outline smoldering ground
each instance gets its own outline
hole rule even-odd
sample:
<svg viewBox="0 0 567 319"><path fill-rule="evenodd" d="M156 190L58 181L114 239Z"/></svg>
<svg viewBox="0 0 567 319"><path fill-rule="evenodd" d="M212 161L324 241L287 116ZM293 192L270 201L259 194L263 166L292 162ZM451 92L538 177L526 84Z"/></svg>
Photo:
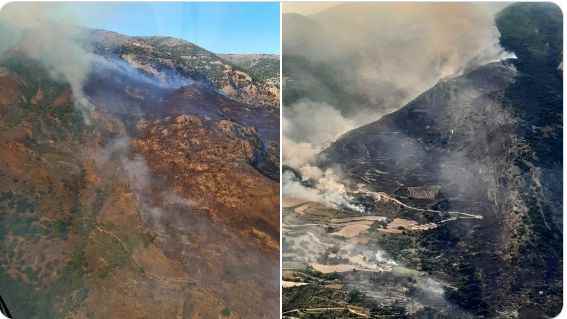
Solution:
<svg viewBox="0 0 567 319"><path fill-rule="evenodd" d="M27 4L16 3L8 5L1 13L0 50L3 55L17 52L39 62L46 68L53 79L62 83L68 83L73 94L74 106L84 113L84 121L89 123L89 131L99 132L101 138L91 145L98 144L95 150L85 148L84 160L95 160L101 175L106 178L125 182L136 199L137 211L145 226L152 233L157 235L156 243L160 244L165 254L173 259L181 260L188 273L193 274L191 284L209 293L213 292L227 307L250 318L252 312L270 314L277 313L278 273L276 254L261 252L256 242L243 240L240 233L221 223L212 220L205 210L199 209L192 199L184 197L162 184L162 178L153 174L145 159L131 149L132 136L127 123L122 123L116 114L132 116L134 120L151 115L147 109L137 108L131 114L115 112L124 106L121 100L112 95L101 86L89 91L85 89L94 73L111 73L125 86L121 89L133 88L121 96L131 96L129 106L141 103L148 91L172 90L194 83L189 78L166 72L159 77L151 77L118 58L100 56L91 51L83 37L89 33L76 26L81 23L56 4ZM250 305L261 296L264 300L268 306L264 309L254 310ZM245 291L248 298L244 303L242 295L235 295L235 291ZM103 97L96 100L93 95ZM138 98L137 92L144 93Z"/></svg>
<svg viewBox="0 0 567 319"><path fill-rule="evenodd" d="M180 261L189 275L188 284L197 290L210 291L220 298L225 306L245 316L260 313L270 317L277 311L279 272L275 256L263 253L253 241L241 240L240 234L230 227L212 219L199 201L180 195L173 189L168 187L161 176L154 174L143 157L133 152L130 138L125 136L109 142L99 153L96 159L99 166L103 169L118 165L112 174L124 177L136 198L138 214L147 228L155 237L155 242L167 256ZM235 295L235 291L241 291L251 286L255 287L253 291L248 293L248 300L244 303L240 295ZM260 310L249 307L254 300L258 300L265 297L266 308Z"/></svg>
<svg viewBox="0 0 567 319"><path fill-rule="evenodd" d="M445 298L447 284L439 281L423 273L408 268L402 263L395 260L380 247L374 244L365 244L358 241L356 237L352 238L345 238L337 233L330 233L326 227L319 225L315 222L305 223L301 221L301 217L290 211L295 211L296 208L286 207L284 211L283 227L284 231L284 268L289 267L294 270L297 265L308 265L315 270L327 273L338 272L341 279L349 291L355 291L363 293L366 298L372 300L378 304L385 305L400 303L406 305L409 312L417 312L427 307L443 313L462 318L472 318L468 314L448 302Z"/></svg>
<svg viewBox="0 0 567 319"><path fill-rule="evenodd" d="M83 21L71 10L73 6L62 3L10 3L4 7L0 13L0 55L8 54L12 51L41 63L46 69L54 80L69 84L73 94L74 105L83 115L83 119L89 125L91 121L89 114L96 108L91 99L85 91L86 86L92 77L93 72L113 73L113 78L143 86L157 87L163 89L175 89L193 84L193 79L181 75L172 70L165 70L156 76L150 75L134 67L117 56L108 56L104 57L95 53L90 39L91 31L80 26Z"/></svg>
<svg viewBox="0 0 567 319"><path fill-rule="evenodd" d="M397 109L444 78L461 74L465 69L513 56L501 48L498 42L499 34L494 24L494 16L505 4L480 4L466 3L454 4L432 3L386 3L374 4L361 3L357 4L341 4L297 20L292 13L288 18L290 23L284 23L283 44L284 83L292 83L301 78L301 85L314 88L315 95L308 93L291 98L294 92L284 89L284 104L288 99L291 104L284 105L284 137L295 143L311 143L316 150L333 141L344 132L376 120L385 114ZM319 89L330 84L311 68L294 67L294 56L319 64L334 71L324 76L337 78L336 87L329 87L323 91ZM348 96L365 97L351 106L348 101L339 101L345 103L329 103L324 93L335 94L338 90ZM294 157L292 148L283 154L288 159Z"/></svg>
<svg viewBox="0 0 567 319"><path fill-rule="evenodd" d="M304 178L303 182L286 172L282 179L284 196L319 202L338 208L341 201L349 201L348 186L353 183L335 162L323 160L326 168L317 167L325 153L320 153L341 137L400 108L440 82L455 78L479 66L516 57L499 46L499 34L494 24L494 16L505 4L386 3L376 4L343 4L306 16L291 14L284 18L283 42L284 86L284 126L283 153L284 163L301 173ZM458 153L443 160L438 178L456 183L455 192L474 193L479 189L467 184L465 177L474 175L485 184L493 183L497 178L487 163L478 163ZM401 134L390 140L391 148L379 150L357 149L351 160L376 160L378 152L387 152L399 165L400 171L408 169L427 156L427 150L411 136ZM444 296L445 286L428 276L418 278L413 293L417 302L446 309L452 314L461 317L469 316L447 302ZM491 120L509 123L513 120L497 101L485 98L483 88L471 87L450 105L464 105L463 110L454 109L452 116L466 118L476 109L468 107L481 101L495 113ZM303 240L325 247L324 234L310 231ZM462 127L447 127L447 135L469 133L469 123L462 123ZM317 181L330 179L344 186L329 188ZM352 288L371 285L369 281L347 281ZM300 249L300 242L291 242L290 249ZM315 252L313 256L317 259L322 256ZM374 262L379 260L366 257Z"/></svg>
<svg viewBox="0 0 567 319"><path fill-rule="evenodd" d="M361 3L357 4L341 4L301 17L293 13L284 18L283 46L284 82L284 120L283 157L285 163L306 174L312 171L316 155L346 132L376 120L402 106L443 79L455 77L476 66L512 57L511 53L504 51L499 44L499 34L494 23L495 14L507 4L493 3L480 4L468 3L451 4L443 3L384 3L376 4ZM323 73L295 62L297 57L332 70L328 73ZM363 97L353 102L334 97L329 102L328 95L351 97ZM297 82L314 90L296 92L294 88ZM301 12L298 4L288 11ZM344 176L337 175L333 180L345 180ZM327 77L337 77L335 82L328 82Z"/></svg>

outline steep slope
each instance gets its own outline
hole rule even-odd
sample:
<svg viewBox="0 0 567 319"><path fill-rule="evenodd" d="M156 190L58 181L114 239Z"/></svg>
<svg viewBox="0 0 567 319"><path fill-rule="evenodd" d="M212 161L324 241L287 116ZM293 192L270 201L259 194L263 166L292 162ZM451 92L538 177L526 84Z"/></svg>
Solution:
<svg viewBox="0 0 567 319"><path fill-rule="evenodd" d="M311 15L283 14L283 75L285 87L283 101L290 112L299 112L301 108L309 107L309 103L295 104L303 100L326 103L346 118L365 124L388 112L395 110L435 84L440 79L459 72L476 58L481 64L494 59L502 52L498 45L498 33L494 27L494 13L505 4L461 3L419 3L384 2L380 3L339 3L325 10Z"/></svg>
<svg viewBox="0 0 567 319"><path fill-rule="evenodd" d="M278 112L276 108L244 103L219 93L209 75L197 71L200 67L185 65L178 71L164 39L138 40L96 30L91 43L113 43L90 60L89 72L80 89L91 108L87 110L78 107L76 87L59 77L40 59L32 59L21 46L4 52L0 60L0 142L3 146L0 163L0 237L0 292L15 318L267 318L276 316L278 309L277 251L279 247L278 180ZM186 43L169 39L190 58L209 61L210 53ZM134 48L134 43L156 46L135 54L134 60L121 59L117 52ZM103 40L96 38L102 34L111 38Z"/></svg>
<svg viewBox="0 0 567 319"><path fill-rule="evenodd" d="M483 219L446 224L435 231L418 236L416 254L423 269L457 288L444 293L448 299L474 315L484 317L500 317L541 318L556 315L562 307L562 79L560 68L562 40L562 19L560 9L551 4L514 4L505 9L496 17L502 46L516 54L518 59L489 64L466 71L462 76L442 81L401 109L375 122L347 133L322 153L318 160L321 167L339 165L354 185L361 182L373 192L385 192L424 208L439 207L446 211L458 211L481 215ZM417 187L439 187L442 201L424 201L412 191ZM394 250L405 249L396 245Z"/></svg>
<svg viewBox="0 0 567 319"><path fill-rule="evenodd" d="M283 101L287 108L292 108L294 104L303 100L309 100L317 102L322 102L338 107L343 114L352 115L359 105L374 105L369 97L355 89L356 57L349 54L342 54L336 50L336 46L330 45L336 41L320 23L312 18L296 14L283 14L283 35L285 39L283 43L282 67L284 88ZM320 54L322 50L325 54Z"/></svg>
<svg viewBox="0 0 567 319"><path fill-rule="evenodd" d="M137 120L144 118L161 118L186 114L194 114L200 118L218 121L223 119L232 121L248 127L254 128L254 134L260 138L260 143L257 145L263 155L255 158L252 164L264 174L277 181L279 172L278 166L279 160L279 113L277 109L241 103L218 93L205 83L179 80L184 78L177 75L179 83L165 84L158 78L150 77L144 73L117 59L101 60L90 74L84 86L85 92L98 109L118 117L128 123L130 127L134 127Z"/></svg>
<svg viewBox="0 0 567 319"><path fill-rule="evenodd" d="M87 31L87 37L95 52L103 56L117 56L124 60L134 67L141 70L150 75L163 77L166 82L168 75L179 73L185 77L193 80L207 82L220 92L238 101L249 104L265 105L273 107L277 107L279 103L279 81L273 81L272 77L257 76L257 71L233 64L219 56L192 43L171 37L129 37L106 31L98 30L96 31Z"/></svg>
<svg viewBox="0 0 567 319"><path fill-rule="evenodd" d="M280 60L279 55L271 54L219 54L219 56L228 61L247 70L256 78L260 80L268 80L279 84L280 75L279 77L280 64L279 61Z"/></svg>

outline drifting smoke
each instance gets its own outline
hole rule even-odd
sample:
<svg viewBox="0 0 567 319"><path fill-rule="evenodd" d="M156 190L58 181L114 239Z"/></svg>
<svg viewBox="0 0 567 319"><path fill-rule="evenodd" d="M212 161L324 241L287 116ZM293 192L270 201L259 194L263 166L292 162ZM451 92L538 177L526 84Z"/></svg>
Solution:
<svg viewBox="0 0 567 319"><path fill-rule="evenodd" d="M341 181L339 175L334 170L330 169L323 171L314 166L301 166L301 172L313 172L316 177L312 178L317 181L314 187L306 187L289 172L284 172L282 177L283 187L283 192L287 197L296 198L322 203L332 207L339 207L346 208L364 213L364 208L360 206L353 204L351 196L348 194L346 186ZM304 174L304 177L309 176Z"/></svg>
<svg viewBox="0 0 567 319"><path fill-rule="evenodd" d="M150 85L162 88L175 89L192 84L192 80L182 76L172 70L164 70L155 76L151 76L125 61L117 58L103 57L89 51L89 31L77 26L81 23L65 4L49 3L11 3L3 8L0 14L0 54L11 51L16 52L39 62L48 70L51 77L57 81L68 83L72 90L75 106L82 114L86 123L91 124L90 113L96 108L84 91L84 87L93 71L111 72L116 76L122 77L141 85Z"/></svg>
<svg viewBox="0 0 567 319"><path fill-rule="evenodd" d="M287 138L291 140L305 142L320 147L332 142L341 135L357 126L355 121L346 118L335 108L329 104L305 100L295 104L293 108L284 110L284 129Z"/></svg>
<svg viewBox="0 0 567 319"><path fill-rule="evenodd" d="M187 77L183 76L172 70L165 69L160 71L160 73L151 75L141 70L134 65L132 65L125 61L118 58L108 57L104 57L96 55L91 58L92 68L102 72L111 72L116 77L126 78L129 83L135 83L139 85L148 85L166 89L176 89L191 85L194 81Z"/></svg>
<svg viewBox="0 0 567 319"><path fill-rule="evenodd" d="M167 205L174 205L182 207L189 208L193 206L193 202L188 199L182 197L173 192L167 192L163 197L164 203Z"/></svg>
<svg viewBox="0 0 567 319"><path fill-rule="evenodd" d="M500 47L498 31L494 23L494 15L507 4L441 3L361 3L357 4L339 4L330 8L314 6L316 10L304 11L312 14L305 16L291 14L284 16L284 67L289 96L293 95L294 86L306 87L305 94L299 94L299 100L289 99L291 105L285 105L284 117L283 162L315 181L315 189L305 190L304 197L332 199L336 203L341 203L348 199L343 185L345 180L336 169L321 172L313 165L318 154L345 132L376 120L386 114L398 109L441 80L460 75L467 70L488 63L515 57ZM315 65L332 70L335 82L321 77L318 70L293 65L295 57L300 57ZM284 194L300 195L302 185L284 177ZM303 12L299 3L287 10L284 3L284 12ZM335 190L337 194L327 194Z"/></svg>
<svg viewBox="0 0 567 319"><path fill-rule="evenodd" d="M178 195L174 191L166 190L157 193L157 196L151 196L155 192L152 186L155 182L151 172L145 159L142 155L134 154L131 149L131 139L127 136L121 136L107 143L105 147L98 150L94 158L96 163L100 170L105 170L104 166L113 161L120 164L119 168L128 182L129 188L133 190L138 200L142 214L143 221L147 224L152 225L159 231L163 231L166 228L161 219L164 215L164 209L170 206L174 206L184 210L186 213L192 206L191 201ZM152 197L159 198L160 205L158 205L151 200Z"/></svg>
<svg viewBox="0 0 567 319"><path fill-rule="evenodd" d="M50 76L57 81L68 83L72 91L76 108L82 113L84 121L92 125L90 115L94 108L84 91L84 87L93 71L113 74L113 78L122 78L128 84L141 87L150 85L154 87L174 89L191 84L193 80L185 78L174 72L165 71L159 74L159 78L151 76L133 67L123 60L97 55L87 50L89 32L79 27L80 22L69 6L61 3L12 3L5 6L0 13L0 55L13 51L41 63L48 71ZM105 147L98 149L94 159L99 168L114 160L118 160L131 188L135 191L142 205L154 221L162 215L161 208L150 204L147 194L152 183L150 171L144 158L139 155L130 158L130 138L124 134L108 143ZM189 207L190 202L174 194L163 192L164 203ZM116 101L108 101L111 108L117 108Z"/></svg>
<svg viewBox="0 0 567 319"><path fill-rule="evenodd" d="M339 136L355 127L355 123L343 117L341 113L328 104L306 101L301 101L301 107L284 112L284 130L283 149L284 163L298 169L304 179L316 180L315 188L307 188L298 181L294 181L288 173L283 175L284 195L321 202L333 206L342 206L360 211L360 208L351 204L345 185L341 181L341 174L338 168L328 168L323 170L312 164L316 157L325 147L336 140ZM325 125L315 125L315 120ZM294 142L301 139L303 142Z"/></svg>
<svg viewBox="0 0 567 319"><path fill-rule="evenodd" d="M330 8L337 6L340 3L334 2L286 2L282 8L283 13L297 13L305 15L313 14L318 13Z"/></svg>
<svg viewBox="0 0 567 319"><path fill-rule="evenodd" d="M136 198L137 209L144 226L156 236L155 243L168 255L176 256L186 270L191 273L196 287L191 290L198 291L205 289L211 295L229 308L244 314L244 317L253 317L250 305L252 301L248 300L244 302L240 299L234 297L234 291L254 286L253 292L247 295L247 299L260 300L268 299L266 309L262 310L266 317L274 317L278 309L279 268L276 257L259 250L256 242L241 239L241 233L223 223L214 222L199 201L195 204L171 186L167 187L164 183L163 177L153 172L144 157L137 154L132 150L133 142L129 137L123 136L107 143L105 147L98 150L95 160L100 171L124 178Z"/></svg>
<svg viewBox="0 0 567 319"><path fill-rule="evenodd" d="M72 90L76 106L81 112L86 122L89 122L88 113L94 108L83 92L83 85L90 71L93 55L85 50L80 44L81 32L75 25L75 21L72 15L66 14L59 4L23 3L10 3L4 7L0 13L0 23L2 27L0 34L0 53L12 49L16 49L27 56L40 62L48 69L52 77L56 80L68 82Z"/></svg>
<svg viewBox="0 0 567 319"><path fill-rule="evenodd" d="M499 34L494 24L494 16L506 4L438 3L361 3L341 5L306 16L291 14L284 17L284 104L283 162L299 171L304 179L300 180L291 172L285 172L282 178L284 196L300 198L336 206L344 206L344 202L349 202L348 189L349 181L340 173L340 169L322 170L316 166L323 150L345 132L377 120L384 115L400 108L440 81L456 77L479 66L516 57L499 46ZM508 123L512 120L495 101L485 100L488 95L482 84L456 96L447 105L457 107L438 112L456 117L448 123L463 123L458 127L443 128L453 136L474 133L468 112L487 112L489 121ZM440 179L453 181L455 193L473 194L495 180L486 163L473 163L460 154L444 159ZM324 257L330 246L324 230L317 231L311 228L301 235L299 230L291 228L284 237L292 256L313 264ZM418 308L424 305L447 310L452 316L463 318L471 317L448 302L445 297L445 285L426 275L410 275L415 281L412 298ZM427 150L412 137L399 134L389 140L383 136L384 149L378 150L389 155L400 168L409 170L428 156ZM359 256L372 265L388 265L398 269L406 267L388 257L378 248L344 246L344 241L334 257L353 265L361 265ZM382 297L370 283L362 280L346 281L350 286L358 289L370 286L370 296L382 301ZM372 160L376 153L364 154L369 149L353 149L354 155L349 158ZM301 12L296 4L290 12ZM329 180L340 185L325 186Z"/></svg>
<svg viewBox="0 0 567 319"><path fill-rule="evenodd" d="M343 207L362 212L363 208L351 203L351 198L348 194L340 168L327 168L323 170L314 164L318 154L344 133L355 128L355 122L344 118L339 111L327 104L307 101L301 101L301 108L295 108L284 112L283 129L284 133L283 144L283 160L285 164L295 168L301 173L303 179L315 181L314 187L305 187L300 181L293 179L291 173L285 173L282 177L284 195L324 203L332 207Z"/></svg>
<svg viewBox="0 0 567 319"><path fill-rule="evenodd" d="M91 121L91 113L94 109L94 105L85 94L84 87L93 71L112 75L113 79L123 79L125 87L130 86L144 88L151 86L162 88L174 89L192 84L192 80L182 76L173 71L165 70L154 77L147 74L118 58L100 56L88 51L88 31L77 26L81 23L65 4L49 3L11 3L3 8L0 14L0 54L14 51L40 63L48 70L50 76L55 80L69 84L73 94L75 106L81 113L86 124L98 124ZM162 215L160 207L155 207L146 200L146 194L151 183L151 176L145 160L142 156L128 157L130 140L128 136L122 136L108 143L105 147L98 150L95 158L97 165L102 166L113 158L119 160L132 188L138 195L140 200L153 219L157 219ZM189 207L189 201L164 191L164 200L166 204L182 204ZM120 109L120 102L110 99L104 101L108 108L115 110ZM99 92L104 96L108 92Z"/></svg>
<svg viewBox="0 0 567 319"><path fill-rule="evenodd" d="M339 79L338 88L330 87L329 92L340 90L353 96L364 97L361 101L368 105L333 105L350 119L367 122L398 108L445 77L458 74L473 64L481 64L511 56L498 45L499 34L494 24L494 15L505 4L443 3L383 3L377 4L361 3L356 4L343 4L303 18L292 15L283 18L290 23L284 23L284 70L286 66L286 57L300 56L313 63L320 63L334 71L332 75ZM303 68L292 68L291 78L312 79L314 86L327 83L308 69L302 72Z"/></svg>

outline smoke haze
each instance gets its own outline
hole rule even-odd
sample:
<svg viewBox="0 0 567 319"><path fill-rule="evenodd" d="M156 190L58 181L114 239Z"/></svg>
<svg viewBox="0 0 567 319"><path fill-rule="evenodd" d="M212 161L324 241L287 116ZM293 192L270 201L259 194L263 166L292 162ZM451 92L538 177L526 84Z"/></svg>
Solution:
<svg viewBox="0 0 567 319"><path fill-rule="evenodd" d="M494 24L495 16L507 3L367 3L339 4L330 8L318 8L316 4L301 11L301 4L284 4L283 44L284 107L283 161L301 174L302 182L290 171L284 173L282 179L284 196L318 202L335 208L350 207L349 188L352 184L339 168L321 169L316 164L325 155L320 153L345 133L379 119L383 116L399 109L441 81L459 76L469 70L485 64L515 57L512 53L506 52L499 44L500 35ZM445 160L441 178L453 181L456 193L475 193L478 184L470 185L471 174L487 183L494 182L493 175L482 163L472 163L461 156L454 156ZM399 166L400 171L411 169L428 154L420 142L409 136L398 133L388 149L375 150L372 155L364 154L364 150L349 159L356 160L357 156L370 161L380 152L387 153ZM465 318L472 317L451 305L445 298L445 285L429 276L416 277L415 298L419 303L450 310L457 317ZM325 231L310 229L304 235L295 237L295 242L286 239L291 249L309 245L312 250L305 253L306 263L313 263L320 259L327 246ZM449 102L450 110L438 113L465 118L464 112L476 112L479 106L472 103L486 92L472 88ZM483 99L494 121L512 121L496 102ZM373 263L396 265L395 261L378 249L364 259ZM346 247L338 252L346 260L352 254L369 254L368 246ZM462 127L447 127L447 132L462 134L472 124L464 122ZM360 289L361 282L350 282L352 288ZM374 137L367 129L368 145Z"/></svg>
<svg viewBox="0 0 567 319"><path fill-rule="evenodd" d="M494 23L495 14L507 3L376 3L334 4L330 7L299 3L284 5L284 39L283 43L284 83L284 163L298 169L303 175L318 178L312 174L315 156L344 133L378 119L384 115L398 109L441 80L460 75L469 68L515 56L499 46L499 34ZM344 181L344 177L318 174L335 181Z"/></svg>
<svg viewBox="0 0 567 319"><path fill-rule="evenodd" d="M31 58L41 62L47 68L54 79L68 82L74 95L75 105L83 114L85 121L89 122L88 114L93 108L83 91L83 85L89 73L94 55L84 49L80 44L80 29L76 26L77 22L73 15L69 14L60 4L53 3L49 4L43 3L12 3L5 6L0 13L0 22L2 26L0 34L0 53L15 48Z"/></svg>
<svg viewBox="0 0 567 319"><path fill-rule="evenodd" d="M349 119L361 125L377 119L382 115L398 108L445 77L457 75L472 64L482 64L509 56L498 44L499 34L494 24L494 15L506 4L389 3L342 4L306 17L288 13L285 18L288 23L284 23L284 70L287 63L292 72L284 74L293 80L301 78L315 86L324 86L329 84L308 69L300 75L301 69L293 68L291 57L299 56L314 64L321 63L332 69L340 89L351 95L362 97L365 104L353 105L331 105ZM305 109L305 103L286 105L288 110ZM315 101L324 100L324 97L308 96Z"/></svg>

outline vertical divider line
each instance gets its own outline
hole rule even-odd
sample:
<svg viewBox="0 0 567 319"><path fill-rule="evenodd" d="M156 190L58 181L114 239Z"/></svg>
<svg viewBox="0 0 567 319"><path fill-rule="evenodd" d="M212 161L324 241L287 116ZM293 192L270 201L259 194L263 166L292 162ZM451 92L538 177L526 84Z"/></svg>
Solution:
<svg viewBox="0 0 567 319"><path fill-rule="evenodd" d="M280 146L279 181L279 185L280 189L279 194L279 215L280 225L279 223L280 231L279 266L279 279L280 305L280 318L282 318L283 310L283 290L282 288L283 268L283 195L282 173L283 173L282 167L283 155L283 1L278 0L280 8L280 48L279 52L280 56L280 98L279 102L280 106L280 125L279 129L280 133Z"/></svg>

